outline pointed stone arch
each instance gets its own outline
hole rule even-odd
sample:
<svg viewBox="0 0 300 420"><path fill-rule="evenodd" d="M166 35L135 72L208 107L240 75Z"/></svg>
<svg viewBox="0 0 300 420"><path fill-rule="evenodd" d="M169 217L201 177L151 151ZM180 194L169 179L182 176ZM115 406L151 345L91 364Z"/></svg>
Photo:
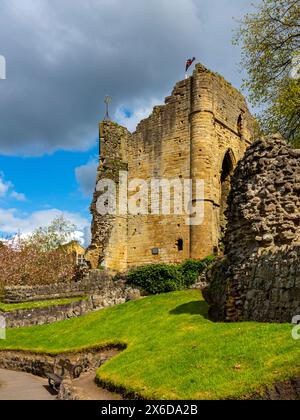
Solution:
<svg viewBox="0 0 300 420"><path fill-rule="evenodd" d="M220 182L221 186L220 191L220 216L219 214L220 220L220 247L222 248L221 244L222 244L224 237L227 225L227 221L226 212L228 206L227 201L230 190L231 182L231 177L233 173L234 169L236 165L236 160L232 150L231 149L227 149L222 159L220 175Z"/></svg>

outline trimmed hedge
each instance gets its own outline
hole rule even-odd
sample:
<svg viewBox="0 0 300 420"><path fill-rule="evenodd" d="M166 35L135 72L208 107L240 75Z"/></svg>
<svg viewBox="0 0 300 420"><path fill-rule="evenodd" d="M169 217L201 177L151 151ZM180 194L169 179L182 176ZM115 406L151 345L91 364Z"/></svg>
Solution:
<svg viewBox="0 0 300 420"><path fill-rule="evenodd" d="M174 265L160 264L154 264L140 267L130 271L127 278L128 283L139 287L152 294L156 294L174 291L183 289L184 287L182 274L178 267Z"/></svg>
<svg viewBox="0 0 300 420"><path fill-rule="evenodd" d="M143 266L132 270L128 273L127 278L128 283L139 287L152 294L157 294L170 292L180 290L191 287L192 285L196 283L198 278L209 264L213 261L214 257L209 257L201 261L197 260L188 260L180 265L156 264Z"/></svg>
<svg viewBox="0 0 300 420"><path fill-rule="evenodd" d="M183 277L184 279L184 283L186 287L190 287L196 283L199 277L209 265L213 262L215 258L213 255L202 260L188 260L183 263L179 266L182 272Z"/></svg>

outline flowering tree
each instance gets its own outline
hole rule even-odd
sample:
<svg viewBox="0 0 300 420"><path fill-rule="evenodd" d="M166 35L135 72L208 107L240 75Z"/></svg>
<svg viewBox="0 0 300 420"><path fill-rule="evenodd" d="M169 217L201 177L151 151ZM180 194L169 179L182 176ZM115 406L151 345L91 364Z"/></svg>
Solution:
<svg viewBox="0 0 300 420"><path fill-rule="evenodd" d="M75 227L62 218L57 218L47 228L40 228L27 238L15 237L9 241L1 242L0 249L0 288L6 285L26 285L47 284L71 280L74 276L76 271L76 263L72 255L64 245L71 239L74 232Z"/></svg>

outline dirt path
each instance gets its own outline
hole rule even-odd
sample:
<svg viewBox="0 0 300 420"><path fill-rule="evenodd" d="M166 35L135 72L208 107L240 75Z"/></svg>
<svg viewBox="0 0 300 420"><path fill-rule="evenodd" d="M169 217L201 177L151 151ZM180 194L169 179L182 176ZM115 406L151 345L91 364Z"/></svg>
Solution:
<svg viewBox="0 0 300 420"><path fill-rule="evenodd" d="M78 379L72 381L77 390L79 390L82 395L86 395L90 399L98 401L109 400L122 400L121 395L114 393L104 389L97 386L95 382L95 373L88 373L83 375Z"/></svg>
<svg viewBox="0 0 300 420"><path fill-rule="evenodd" d="M47 384L47 380L25 373L6 370L0 369L0 400L55 400L56 396L51 394L48 390Z"/></svg>

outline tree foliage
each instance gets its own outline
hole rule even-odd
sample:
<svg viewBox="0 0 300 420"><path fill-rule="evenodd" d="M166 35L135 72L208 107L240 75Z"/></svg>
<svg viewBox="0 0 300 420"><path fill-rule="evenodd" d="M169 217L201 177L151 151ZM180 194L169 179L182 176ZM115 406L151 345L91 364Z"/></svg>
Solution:
<svg viewBox="0 0 300 420"><path fill-rule="evenodd" d="M250 100L255 105L263 106L259 116L264 130L268 133L278 131L290 142L296 146L300 146L300 0L263 0L259 6L254 6L254 12L245 15L233 40L242 45L242 65L249 74L244 86L250 91Z"/></svg>
<svg viewBox="0 0 300 420"><path fill-rule="evenodd" d="M23 238L18 236L6 241L0 248L0 289L6 285L26 285L49 284L58 282L71 280L76 273L76 267L74 259L72 255L67 248L62 246L71 238L74 231L74 226L62 218L57 218L48 227L36 229L30 236Z"/></svg>
<svg viewBox="0 0 300 420"><path fill-rule="evenodd" d="M32 244L41 248L44 252L55 250L70 242L73 237L75 230L75 225L71 223L61 216L54 219L51 224L45 227L41 227L35 230L26 240L27 244Z"/></svg>

